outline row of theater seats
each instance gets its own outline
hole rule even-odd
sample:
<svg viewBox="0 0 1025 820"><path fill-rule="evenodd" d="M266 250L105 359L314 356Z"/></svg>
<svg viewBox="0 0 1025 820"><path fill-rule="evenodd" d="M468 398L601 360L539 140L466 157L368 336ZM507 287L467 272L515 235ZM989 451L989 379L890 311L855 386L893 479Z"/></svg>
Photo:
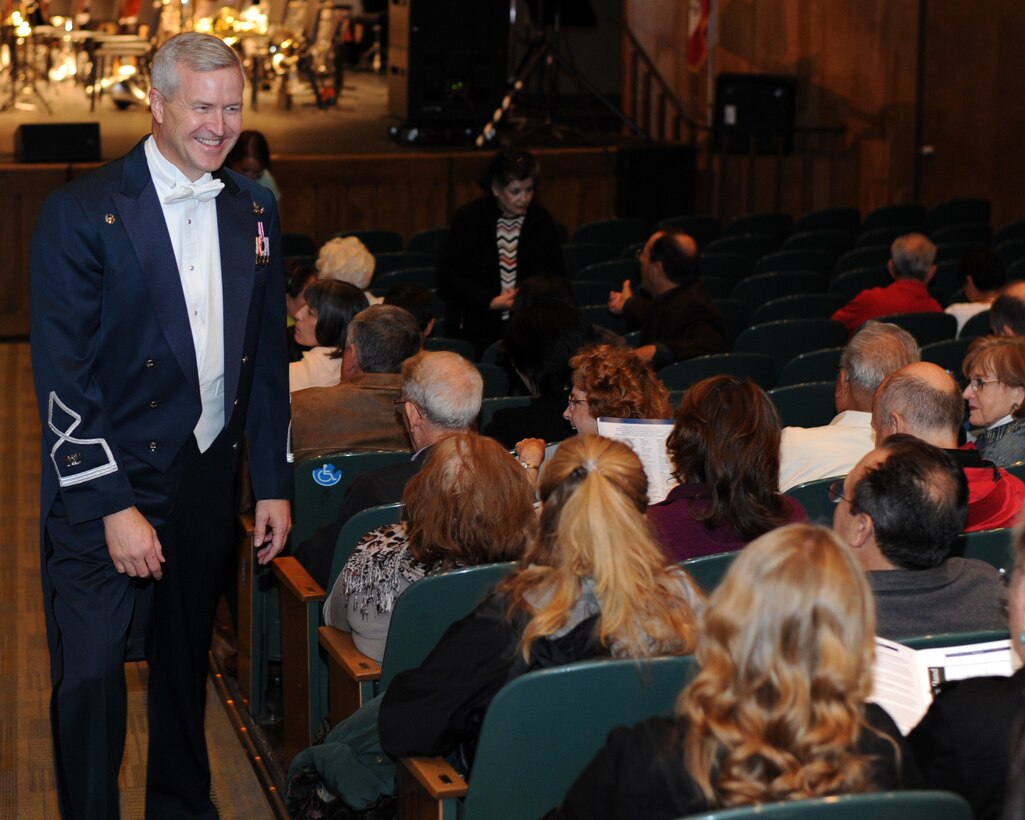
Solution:
<svg viewBox="0 0 1025 820"><path fill-rule="evenodd" d="M643 661L608 661L585 663L531 674L505 688L488 709L476 758L470 786L442 759L405 760L400 768L400 800L416 806L458 801L464 818L536 816L555 805L614 725L629 725L650 715L670 713L680 688L694 671L690 657ZM318 587L293 558L278 558L273 569L280 583L285 746L288 757L310 744L325 715L333 726L386 687L396 674L418 664L451 623L464 615L514 566L509 563L461 569L424 579L404 592L395 606L383 661L379 664L358 652L348 634L323 625L321 610L326 591ZM297 466L296 519L310 526L310 518L330 512L319 483L311 478L322 469L350 477L405 454L371 453L328 456ZM401 503L360 512L341 531L332 570L333 580L365 531L400 519ZM1011 530L996 530L962 535L960 554L988 562L1002 573L1009 570ZM834 504L827 498L831 477L796 487L788 492L802 503L814 523L830 524ZM702 588L709 592L719 581L737 553L727 553L682 562ZM901 642L919 648L1006 639L1006 631L938 636L910 636ZM1025 468L1011 468L1021 477Z"/></svg>

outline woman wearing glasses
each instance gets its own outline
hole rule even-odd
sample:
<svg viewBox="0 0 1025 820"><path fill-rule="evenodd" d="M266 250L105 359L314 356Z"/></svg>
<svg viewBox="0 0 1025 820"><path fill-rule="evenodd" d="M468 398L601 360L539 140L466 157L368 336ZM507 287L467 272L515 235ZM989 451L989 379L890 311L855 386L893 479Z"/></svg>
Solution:
<svg viewBox="0 0 1025 820"><path fill-rule="evenodd" d="M1017 337L988 336L977 339L971 344L963 364L963 371L968 382L963 394L968 403L970 425L975 432L974 443L983 458L1001 467L1006 467L1025 459L1025 341Z"/></svg>

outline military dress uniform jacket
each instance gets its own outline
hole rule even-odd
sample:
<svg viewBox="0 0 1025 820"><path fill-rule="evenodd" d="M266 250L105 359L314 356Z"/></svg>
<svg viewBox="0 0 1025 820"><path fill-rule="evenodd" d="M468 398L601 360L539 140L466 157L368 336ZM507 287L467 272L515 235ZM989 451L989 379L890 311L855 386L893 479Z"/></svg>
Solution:
<svg viewBox="0 0 1025 820"><path fill-rule="evenodd" d="M201 404L196 354L174 252L141 142L128 155L59 189L45 202L33 240L31 328L33 370L43 426L42 514L45 519L59 493L69 522L77 525L134 505L153 518L142 498L167 498L171 488L160 485L199 421ZM225 436L237 460L244 432L248 435L253 486L257 499L291 497L291 471L286 461L289 408L285 338L284 280L278 246L280 231L275 201L266 189L224 169L216 174L225 186L216 199L223 295Z"/></svg>

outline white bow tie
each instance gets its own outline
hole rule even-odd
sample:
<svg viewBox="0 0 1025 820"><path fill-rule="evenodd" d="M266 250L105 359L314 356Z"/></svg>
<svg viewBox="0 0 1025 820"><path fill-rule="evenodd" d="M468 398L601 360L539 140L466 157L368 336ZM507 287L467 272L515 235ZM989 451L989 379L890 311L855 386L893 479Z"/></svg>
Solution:
<svg viewBox="0 0 1025 820"><path fill-rule="evenodd" d="M212 179L204 183L189 185L180 185L164 198L164 204L170 204L195 199L201 202L205 202L217 196L224 186L223 182L217 179Z"/></svg>

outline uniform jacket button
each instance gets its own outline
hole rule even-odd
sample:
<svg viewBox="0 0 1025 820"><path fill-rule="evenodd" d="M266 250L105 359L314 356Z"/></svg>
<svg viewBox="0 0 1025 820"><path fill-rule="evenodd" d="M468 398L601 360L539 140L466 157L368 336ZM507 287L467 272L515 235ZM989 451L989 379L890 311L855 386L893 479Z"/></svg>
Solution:
<svg viewBox="0 0 1025 820"><path fill-rule="evenodd" d="M248 355L244 355L241 360L242 364L246 364L247 363L249 359Z"/></svg>
<svg viewBox="0 0 1025 820"><path fill-rule="evenodd" d="M159 402L155 400L151 400L148 405L150 408L154 408L158 407L159 403Z"/></svg>
<svg viewBox="0 0 1025 820"><path fill-rule="evenodd" d="M145 360L144 365L147 368L151 368L155 366L155 362L154 360L150 358Z"/></svg>
<svg viewBox="0 0 1025 820"><path fill-rule="evenodd" d="M158 445L156 441L149 441L148 446L149 450L154 451L157 449Z"/></svg>

